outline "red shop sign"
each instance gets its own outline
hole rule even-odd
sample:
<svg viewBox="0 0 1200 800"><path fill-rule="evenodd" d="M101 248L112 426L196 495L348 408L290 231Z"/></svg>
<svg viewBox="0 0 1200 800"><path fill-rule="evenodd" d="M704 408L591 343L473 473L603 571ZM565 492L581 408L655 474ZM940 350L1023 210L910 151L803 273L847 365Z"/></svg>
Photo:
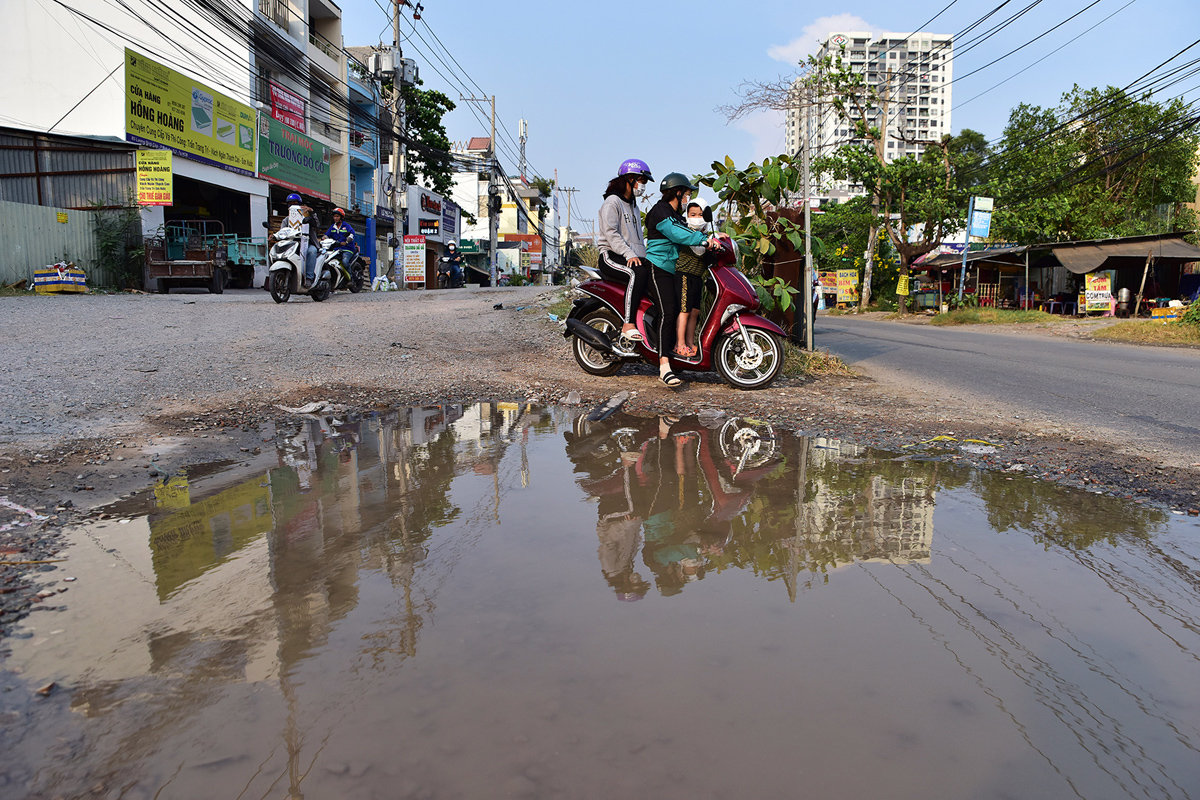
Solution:
<svg viewBox="0 0 1200 800"><path fill-rule="evenodd" d="M271 106L271 116L278 121L302 133L306 132L305 100L274 82L269 83Z"/></svg>

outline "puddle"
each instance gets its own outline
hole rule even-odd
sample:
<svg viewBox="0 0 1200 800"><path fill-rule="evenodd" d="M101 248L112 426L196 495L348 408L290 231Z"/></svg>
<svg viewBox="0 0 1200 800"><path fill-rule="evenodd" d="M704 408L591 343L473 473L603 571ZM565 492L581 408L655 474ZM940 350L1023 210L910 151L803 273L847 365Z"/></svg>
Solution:
<svg viewBox="0 0 1200 800"><path fill-rule="evenodd" d="M799 438L749 419L613 417L589 424L578 409L484 403L416 409L346 420L312 418L277 433L277 450L235 468L177 478L155 488L152 506L114 508L115 518L72 531L67 562L44 578L69 592L47 600L9 644L21 691L0 692L0 792L6 797L234 798L637 797L669 798L1194 797L1200 793L1199 529L1194 521L1115 499L1008 474L977 472L938 460L869 452L836 441ZM58 681L49 698L32 701L30 688Z"/></svg>

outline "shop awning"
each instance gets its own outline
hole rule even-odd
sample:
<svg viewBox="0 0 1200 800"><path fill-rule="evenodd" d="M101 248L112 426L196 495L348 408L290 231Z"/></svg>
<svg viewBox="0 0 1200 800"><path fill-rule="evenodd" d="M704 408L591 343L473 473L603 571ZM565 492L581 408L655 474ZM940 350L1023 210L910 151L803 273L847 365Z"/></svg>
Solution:
<svg viewBox="0 0 1200 800"><path fill-rule="evenodd" d="M1131 239L1120 239L1090 243L1067 243L1050 247L1053 254L1064 267L1074 274L1085 274L1100 268L1110 258L1123 257L1144 259L1152 254L1156 261L1167 259L1177 261L1200 261L1200 248L1178 238L1135 237Z"/></svg>

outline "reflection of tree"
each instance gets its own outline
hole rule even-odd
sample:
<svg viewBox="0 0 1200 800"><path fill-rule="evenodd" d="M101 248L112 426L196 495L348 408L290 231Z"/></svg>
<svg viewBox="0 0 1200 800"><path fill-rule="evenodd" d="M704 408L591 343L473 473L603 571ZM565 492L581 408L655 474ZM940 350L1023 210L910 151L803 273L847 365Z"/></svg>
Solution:
<svg viewBox="0 0 1200 800"><path fill-rule="evenodd" d="M1027 530L1047 543L1075 549L1087 548L1098 542L1116 543L1122 537L1146 538L1166 523L1167 515L1160 510L1136 505L1114 497L1090 493L1022 476L1015 477L993 472L979 472L975 479L975 489L983 500L989 524L997 531Z"/></svg>

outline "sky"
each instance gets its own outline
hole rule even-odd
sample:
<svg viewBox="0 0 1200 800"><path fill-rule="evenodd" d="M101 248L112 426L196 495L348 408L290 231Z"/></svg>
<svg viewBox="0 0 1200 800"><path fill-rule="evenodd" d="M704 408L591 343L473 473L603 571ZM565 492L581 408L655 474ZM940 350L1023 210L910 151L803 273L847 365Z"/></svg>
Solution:
<svg viewBox="0 0 1200 800"><path fill-rule="evenodd" d="M521 4L461 0L424 0L421 22L413 23L410 8L404 9L401 47L405 57L416 59L425 87L442 90L459 105L443 121L453 142L489 133L489 105L459 102L459 95L495 96L501 163L515 175L519 119L528 123L527 158L533 173L577 189L572 208L573 228L586 230L601 202L604 187L622 161L638 157L648 162L657 181L671 171L693 174L711 171L711 162L730 156L738 166L784 152L784 132L780 115L762 114L730 124L716 108L737 102L737 87L747 80L768 81L796 74L797 65L827 31L839 29L959 34L1004 0L865 1L842 3L834 16L819 4L768 0L729 2L650 0L591 3L527 0ZM1020 103L1054 107L1072 86L1125 86L1200 37L1200 2L1190 0L1011 0L992 19L955 41L954 75L962 77L1041 35L1094 2L1088 10L1010 56L953 84L952 133L971 127L993 141L1001 135L1011 110ZM391 44L390 1L341 0L345 45ZM967 49L971 39L1032 3L1026 14L990 38ZM1200 99L1200 75L1169 90L1190 100ZM1199 44L1178 61L1200 58Z"/></svg>

